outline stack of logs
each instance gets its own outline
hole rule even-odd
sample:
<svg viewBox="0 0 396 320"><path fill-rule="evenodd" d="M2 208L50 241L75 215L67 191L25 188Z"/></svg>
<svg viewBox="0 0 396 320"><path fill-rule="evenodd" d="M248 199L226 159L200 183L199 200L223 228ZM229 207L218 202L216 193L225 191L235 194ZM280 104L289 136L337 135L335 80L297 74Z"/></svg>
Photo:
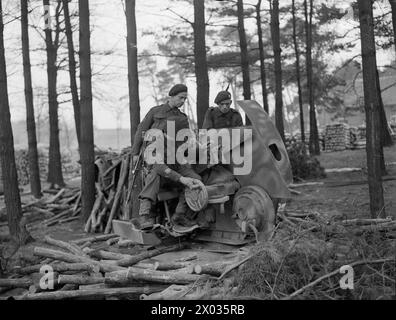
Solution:
<svg viewBox="0 0 396 320"><path fill-rule="evenodd" d="M42 191L48 195L49 195L22 205L23 217L21 223L29 230L44 226L46 227L69 222L79 219L81 210L81 193L79 188L64 188L60 190L50 189ZM0 226L7 225L6 221L0 222ZM5 213L5 207L0 210Z"/></svg>
<svg viewBox="0 0 396 320"><path fill-rule="evenodd" d="M340 151L351 148L350 133L349 129L347 125L342 123L337 124L327 125L325 133L325 151Z"/></svg>
<svg viewBox="0 0 396 320"><path fill-rule="evenodd" d="M132 205L132 194L133 190L132 179L133 175L132 158L129 150L125 151L117 158L114 158L110 161L104 162L107 160L101 159L96 160L96 165L98 174L96 184L96 199L90 216L85 225L85 232L98 232L108 234L112 231L112 223L113 219L121 218L125 220L131 219Z"/></svg>
<svg viewBox="0 0 396 320"><path fill-rule="evenodd" d="M14 267L14 278L0 279L0 291L5 299L10 298L25 300L54 300L75 298L90 299L94 298L105 299L149 299L174 298L182 293L191 295L192 285L196 285L221 276L228 266L232 265L230 261L207 264L196 264L197 257L195 253L173 262L162 262L151 258L164 253L185 249L186 245L178 244L163 246L150 250L146 250L133 254L120 253L119 248L114 247L119 237L113 233L108 235L97 235L87 238L67 242L54 239L48 236L45 237L45 244L55 248L41 247L34 247L34 254L40 260L39 264L22 267ZM5 292L14 288L22 288L18 296Z"/></svg>

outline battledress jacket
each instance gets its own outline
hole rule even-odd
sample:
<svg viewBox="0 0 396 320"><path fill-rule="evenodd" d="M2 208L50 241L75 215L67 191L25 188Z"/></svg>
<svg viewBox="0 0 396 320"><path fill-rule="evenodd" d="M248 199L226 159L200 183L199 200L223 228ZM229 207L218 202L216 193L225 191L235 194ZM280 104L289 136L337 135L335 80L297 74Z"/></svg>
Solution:
<svg viewBox="0 0 396 320"><path fill-rule="evenodd" d="M227 113L222 113L218 107L211 107L206 112L202 129L210 129L215 128L213 129L227 128L243 126L242 118L240 114L237 110L230 108Z"/></svg>
<svg viewBox="0 0 396 320"><path fill-rule="evenodd" d="M176 107L172 107L167 103L161 105L151 108L143 120L139 125L134 138L134 142L132 148L132 156L138 155L143 142L143 138L142 133L147 131L150 129L158 129L167 134L167 121L174 121L175 125L176 133L181 129L189 128L189 122L186 114L181 111ZM166 178L168 178L174 181L178 181L182 176L179 172L182 165L185 173L186 169L192 170L189 165L185 165L173 164L167 165L165 160L165 164L155 164L155 171L160 175Z"/></svg>

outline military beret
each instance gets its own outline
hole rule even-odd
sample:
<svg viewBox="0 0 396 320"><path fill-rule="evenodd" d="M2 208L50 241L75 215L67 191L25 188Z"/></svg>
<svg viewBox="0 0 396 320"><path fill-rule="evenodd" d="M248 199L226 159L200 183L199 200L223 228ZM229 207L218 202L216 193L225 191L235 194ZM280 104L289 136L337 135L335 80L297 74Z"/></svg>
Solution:
<svg viewBox="0 0 396 320"><path fill-rule="evenodd" d="M220 104L222 101L231 99L231 94L227 91L220 91L217 95L214 101L216 104Z"/></svg>
<svg viewBox="0 0 396 320"><path fill-rule="evenodd" d="M183 84L177 84L175 85L171 88L169 92L169 96L175 96L180 93L182 92L186 92L188 91L187 86L186 86Z"/></svg>

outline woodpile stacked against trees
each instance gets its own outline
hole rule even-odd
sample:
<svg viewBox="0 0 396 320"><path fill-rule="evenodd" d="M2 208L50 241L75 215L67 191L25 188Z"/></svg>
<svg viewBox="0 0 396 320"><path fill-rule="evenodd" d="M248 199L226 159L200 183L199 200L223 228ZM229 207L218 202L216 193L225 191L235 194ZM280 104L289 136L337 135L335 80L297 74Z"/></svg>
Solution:
<svg viewBox="0 0 396 320"><path fill-rule="evenodd" d="M348 125L341 123L335 124L326 126L325 137L325 151L329 152L334 151L340 151L348 149L352 147L350 135L350 131Z"/></svg>
<svg viewBox="0 0 396 320"><path fill-rule="evenodd" d="M122 151L121 156L108 158L102 157L96 160L97 175L96 184L96 198L90 215L86 223L85 228L85 232L103 232L107 234L111 232L112 228L112 220L120 218L127 219L132 219L132 198L133 188L132 181L133 175L132 158L130 154L130 147Z"/></svg>
<svg viewBox="0 0 396 320"><path fill-rule="evenodd" d="M15 156L18 175L18 181L19 185L26 185L30 183L29 176L29 160L28 151L24 149L15 151ZM80 175L80 166L77 162L72 160L71 157L65 154L62 154L62 161L61 161L63 173L68 177L72 177ZM48 175L48 152L39 149L38 154L38 162L41 180L45 180Z"/></svg>
<svg viewBox="0 0 396 320"><path fill-rule="evenodd" d="M64 188L60 190L51 189L42 191L48 195L40 199L28 203L22 204L23 217L21 223L25 225L28 230L42 227L43 225L48 227L57 224L61 224L76 220L80 218L81 195L80 188ZM0 216L1 224L7 224L3 221L6 216L1 214L5 212L5 208L0 208Z"/></svg>

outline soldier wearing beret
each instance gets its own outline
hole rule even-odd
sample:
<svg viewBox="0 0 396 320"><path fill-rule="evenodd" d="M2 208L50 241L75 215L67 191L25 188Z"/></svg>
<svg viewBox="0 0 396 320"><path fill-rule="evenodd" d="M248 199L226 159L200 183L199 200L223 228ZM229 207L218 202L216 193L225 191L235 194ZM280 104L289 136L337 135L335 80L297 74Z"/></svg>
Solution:
<svg viewBox="0 0 396 320"><path fill-rule="evenodd" d="M215 129L236 127L243 126L242 118L240 114L237 110L230 108L231 104L232 104L231 95L228 91L220 91L217 95L214 102L217 104L217 107L212 107L208 109L205 115L204 121L202 129L209 129L213 128Z"/></svg>
<svg viewBox="0 0 396 320"><path fill-rule="evenodd" d="M164 164L153 164L148 166L148 175L146 176L143 189L139 195L140 202L139 217L139 223L142 229L151 228L155 222L155 218L151 211L153 204L156 202L158 193L161 186L166 180L175 182L185 187L193 188L197 187L200 182L200 176L194 172L190 165L172 164L167 165L165 154L164 156ZM152 108L139 125L133 143L132 150L133 162L136 163L143 141L142 133L152 129L158 129L166 134L167 126L167 121L174 121L177 134L179 129L189 128L188 118L180 109L187 98L187 87L182 84L177 84L170 89L168 101L164 104ZM184 216L187 209L183 191L179 197L179 201L172 219L174 223L188 226L192 223Z"/></svg>

